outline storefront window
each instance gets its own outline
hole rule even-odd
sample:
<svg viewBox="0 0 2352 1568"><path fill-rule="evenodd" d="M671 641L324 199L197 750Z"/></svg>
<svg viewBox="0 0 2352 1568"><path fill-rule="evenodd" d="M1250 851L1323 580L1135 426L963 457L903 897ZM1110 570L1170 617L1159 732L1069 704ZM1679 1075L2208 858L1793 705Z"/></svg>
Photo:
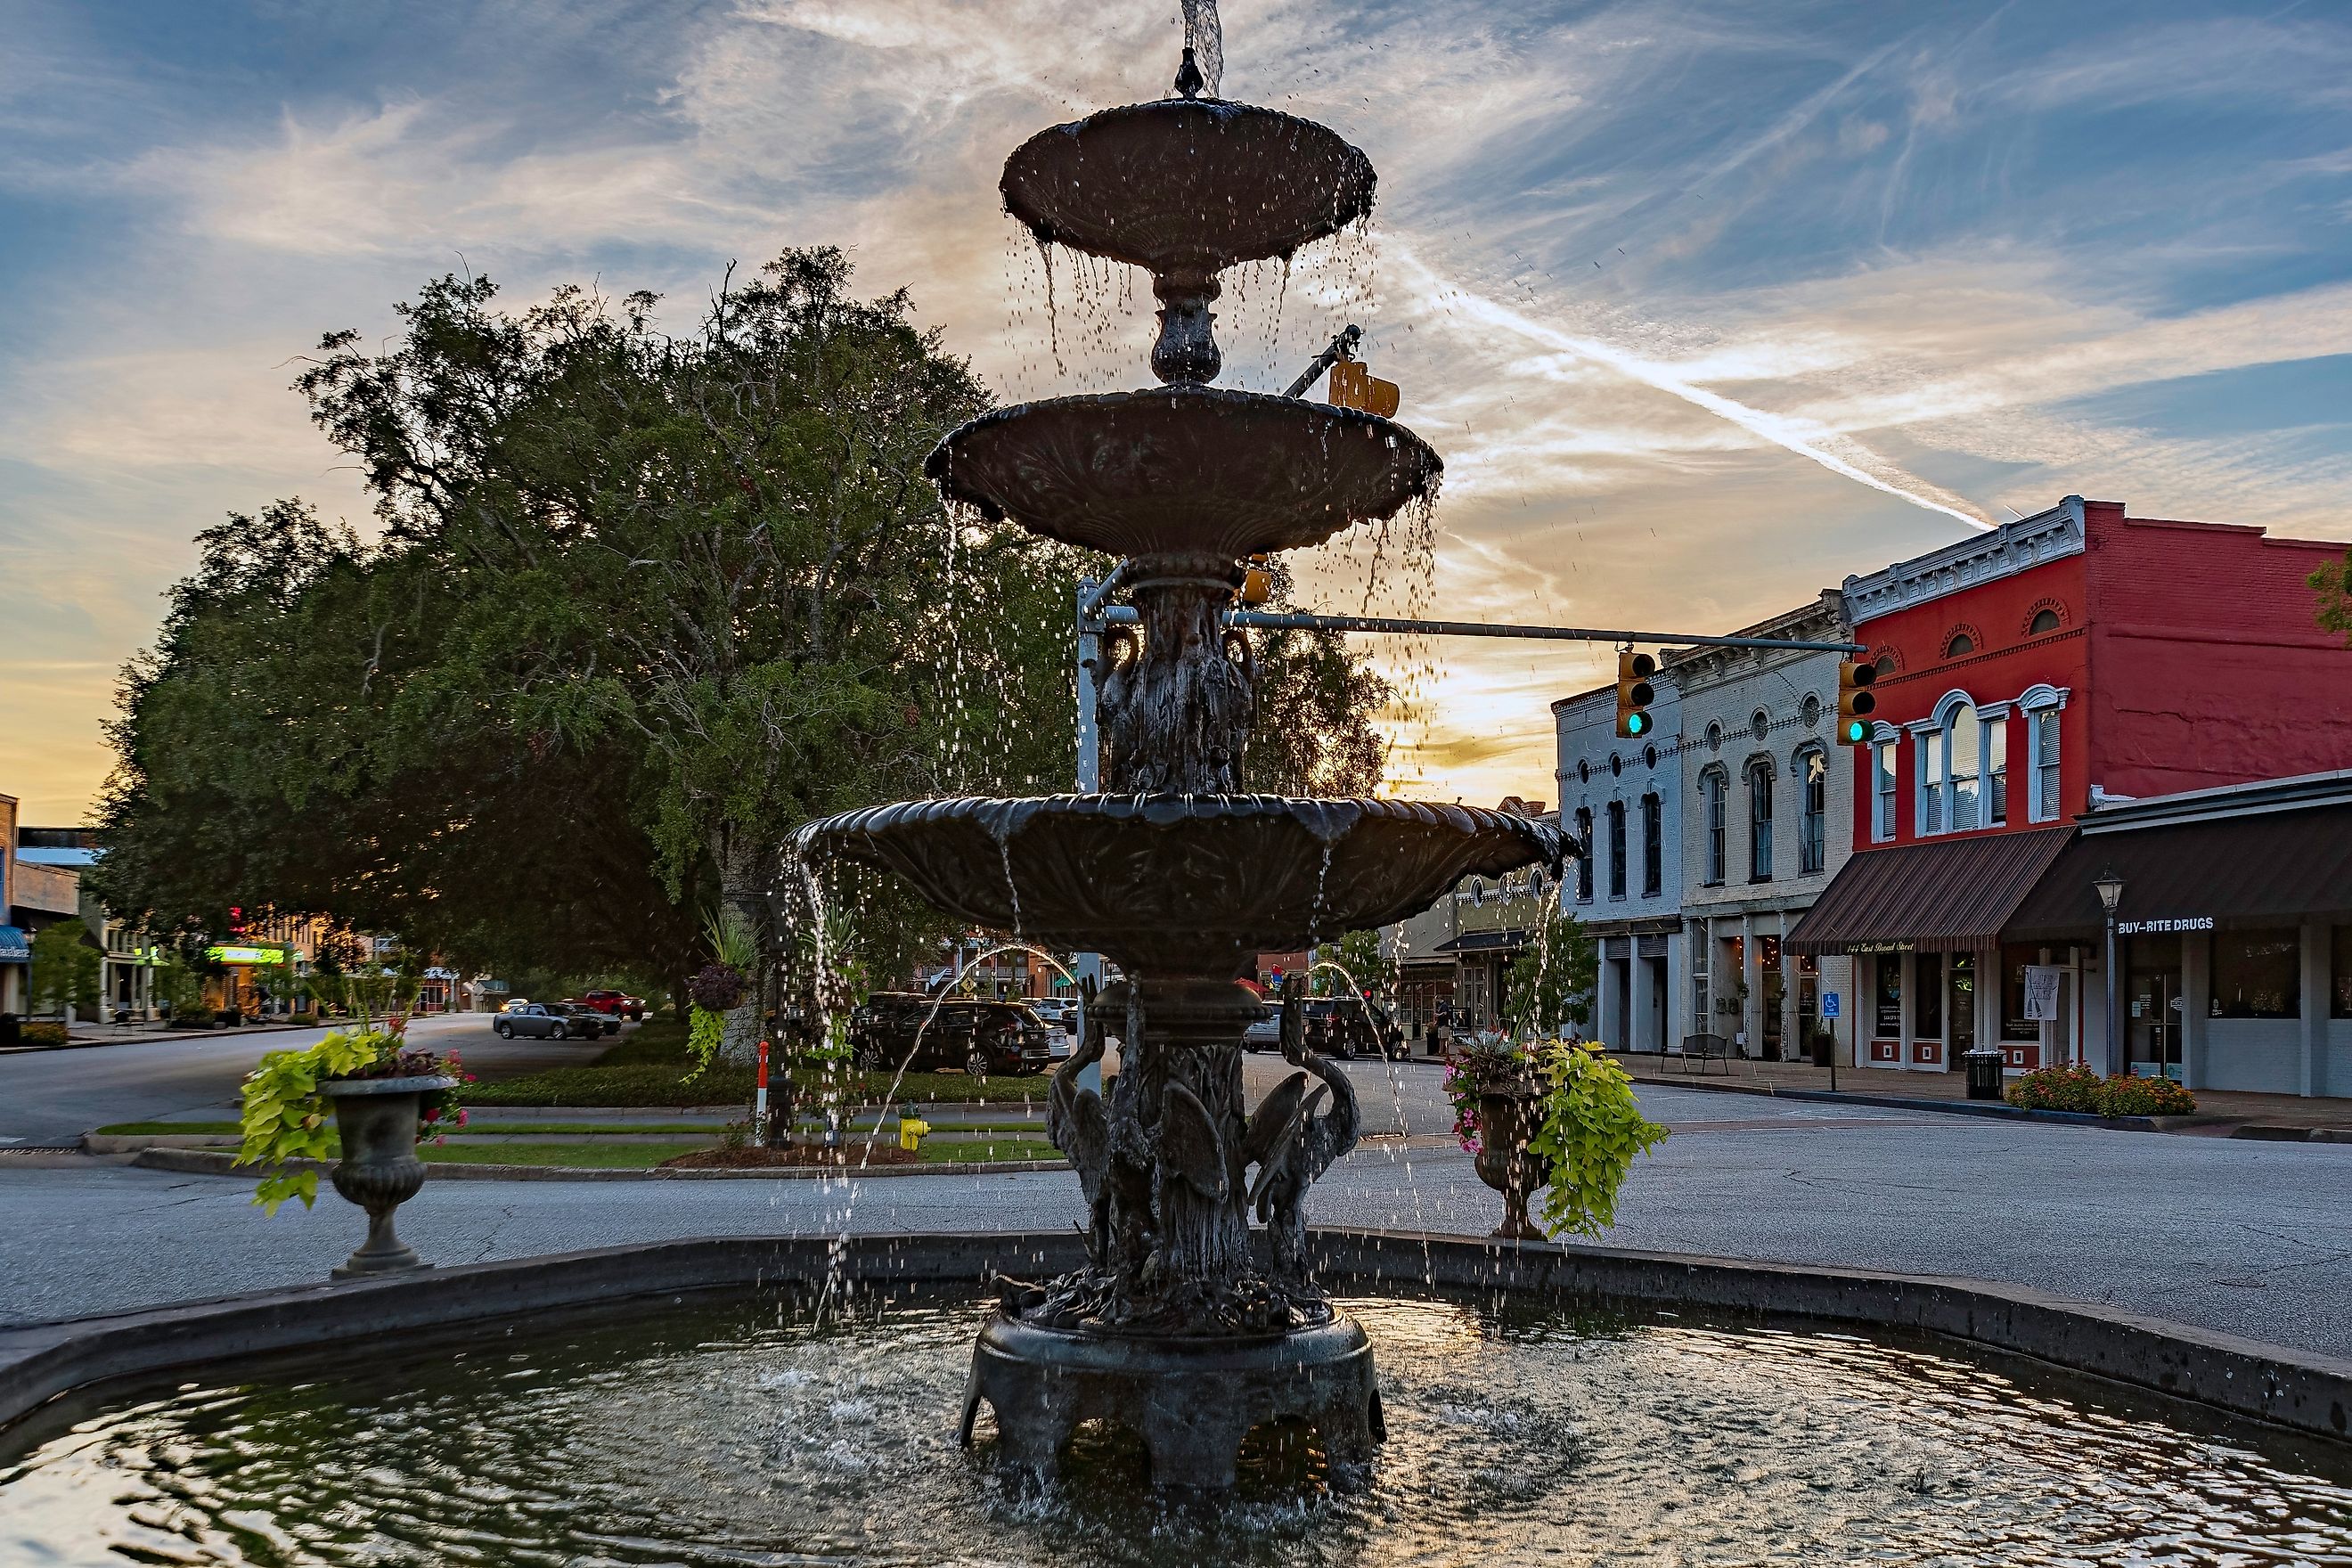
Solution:
<svg viewBox="0 0 2352 1568"><path fill-rule="evenodd" d="M2218 931L2213 940L2211 1016L2225 1018L2296 1018L2301 1016L2300 932L2291 927L2262 930Z"/></svg>
<svg viewBox="0 0 2352 1568"><path fill-rule="evenodd" d="M1885 953L1875 960L1876 971L1874 1034L1876 1037L1891 1039L1898 1037L1901 1032L1901 970L1899 957Z"/></svg>
<svg viewBox="0 0 2352 1568"><path fill-rule="evenodd" d="M1627 893L1627 841L1625 804L1621 800L1612 800L1605 806L1609 847L1609 894L1612 899L1623 899Z"/></svg>
<svg viewBox="0 0 2352 1568"><path fill-rule="evenodd" d="M1943 1013L1942 955L1938 953L1919 953L1915 956L1914 1038L1940 1039L1943 1034Z"/></svg>

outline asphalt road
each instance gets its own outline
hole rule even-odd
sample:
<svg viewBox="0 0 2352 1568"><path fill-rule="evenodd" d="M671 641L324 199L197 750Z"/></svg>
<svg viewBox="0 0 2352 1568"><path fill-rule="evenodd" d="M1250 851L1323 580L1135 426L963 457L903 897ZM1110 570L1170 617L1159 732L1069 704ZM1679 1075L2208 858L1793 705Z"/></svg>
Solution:
<svg viewBox="0 0 2352 1568"><path fill-rule="evenodd" d="M2281 1343L2341 1354L2352 1342L2352 1146L2273 1144L1832 1106L1691 1089L1643 1089L1647 1113L1676 1130L1658 1152L1636 1166L1606 1245L2004 1280ZM265 1219L242 1179L182 1176L104 1165L33 1169L0 1157L0 1321L33 1321L317 1279L360 1240L362 1216L331 1195ZM432 1183L402 1212L401 1231L431 1260L452 1263L689 1236L876 1234L1066 1226L1080 1207L1074 1177L1060 1172L985 1177L891 1177L861 1181ZM1483 1235L1499 1220L1499 1205L1459 1152L1386 1142L1358 1151L1314 1190L1316 1221ZM1433 1071L1403 1068L1410 1100L1440 1106Z"/></svg>
<svg viewBox="0 0 2352 1568"><path fill-rule="evenodd" d="M211 1035L65 1049L0 1053L0 1144L71 1144L80 1134L101 1125L153 1119L173 1111L236 1105L239 1084L266 1051L308 1047L325 1030ZM415 1043L438 1050L459 1049L469 1069L490 1078L591 1060L609 1044L497 1038L487 1014L461 1014L418 1018L409 1027Z"/></svg>

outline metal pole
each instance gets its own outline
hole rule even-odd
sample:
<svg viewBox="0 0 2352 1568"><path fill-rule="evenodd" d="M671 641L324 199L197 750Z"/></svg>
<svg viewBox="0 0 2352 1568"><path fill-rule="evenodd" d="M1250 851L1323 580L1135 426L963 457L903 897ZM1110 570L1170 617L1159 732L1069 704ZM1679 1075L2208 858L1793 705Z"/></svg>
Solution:
<svg viewBox="0 0 2352 1568"><path fill-rule="evenodd" d="M1235 609L1223 614L1224 625L1260 629L1328 630L1365 633L1683 646L1740 647L1785 651L1830 652L1856 655L1869 651L1864 644L1688 634L1650 630L1584 628L1305 614L1283 614ZM1100 625L1138 625L1140 615L1130 605L1108 605L1101 611Z"/></svg>
<svg viewBox="0 0 2352 1568"><path fill-rule="evenodd" d="M1076 609L1077 642L1076 695L1077 708L1076 789L1084 795L1100 791L1100 744L1097 709L1103 617L1101 600L1118 574L1115 570L1110 580L1082 579L1078 586ZM1073 954L1073 969L1079 981L1076 1040L1082 1043L1087 1037L1087 981L1091 980L1098 991L1104 979L1101 955L1088 952ZM1100 1067L1098 1062L1081 1070L1080 1086L1100 1091Z"/></svg>

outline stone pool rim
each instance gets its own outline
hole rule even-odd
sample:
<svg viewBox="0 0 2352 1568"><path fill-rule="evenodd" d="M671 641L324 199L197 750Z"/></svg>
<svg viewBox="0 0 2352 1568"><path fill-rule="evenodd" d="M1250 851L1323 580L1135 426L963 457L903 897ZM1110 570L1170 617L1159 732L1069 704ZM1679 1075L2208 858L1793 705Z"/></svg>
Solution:
<svg viewBox="0 0 2352 1568"><path fill-rule="evenodd" d="M1397 1231L1317 1228L1308 1233L1321 1279L1338 1292L1370 1286L1501 1292L1538 1301L1751 1314L1832 1328L1924 1331L2308 1436L2352 1443L2352 1359L2307 1352L1997 1282L1547 1243L1512 1243ZM992 1269L1025 1278L1077 1266L1083 1250L1074 1232L876 1235L851 1238L711 1237L634 1245L440 1268L389 1278L268 1289L124 1312L0 1330L0 1430L75 1390L268 1355L649 1297L824 1279L838 1245L844 1276L861 1285L982 1285Z"/></svg>

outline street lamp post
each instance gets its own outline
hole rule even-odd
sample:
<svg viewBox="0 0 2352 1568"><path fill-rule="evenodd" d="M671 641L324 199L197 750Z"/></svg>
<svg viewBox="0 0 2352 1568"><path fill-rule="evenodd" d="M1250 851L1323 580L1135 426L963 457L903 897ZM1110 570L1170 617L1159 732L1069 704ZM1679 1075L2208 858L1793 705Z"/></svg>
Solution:
<svg viewBox="0 0 2352 1568"><path fill-rule="evenodd" d="M2107 1047L2111 1069L2120 1063L2128 1072L2128 1059L2122 1046L2117 964L2117 928L2116 914L2125 884L2110 867L2093 884L2104 909L2105 921L2105 1002Z"/></svg>

